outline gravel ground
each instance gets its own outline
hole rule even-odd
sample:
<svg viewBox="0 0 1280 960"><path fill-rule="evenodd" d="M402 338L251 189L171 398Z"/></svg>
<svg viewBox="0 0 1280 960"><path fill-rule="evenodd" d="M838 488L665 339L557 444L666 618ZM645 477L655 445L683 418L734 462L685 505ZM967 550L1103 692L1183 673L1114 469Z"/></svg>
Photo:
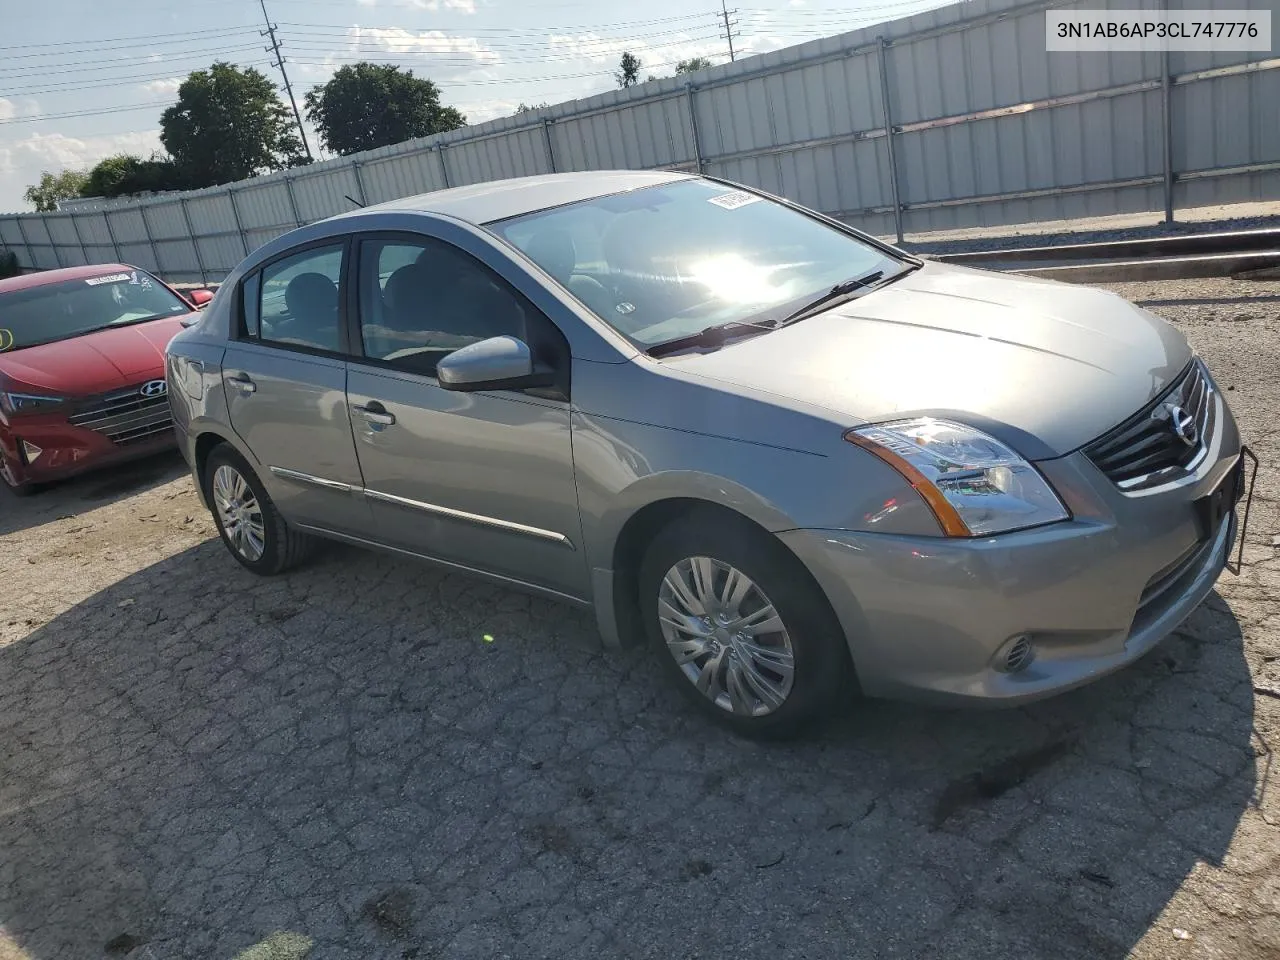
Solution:
<svg viewBox="0 0 1280 960"><path fill-rule="evenodd" d="M734 740L691 715L642 653L604 654L584 614L433 569L339 547L286 578L255 580L226 556L175 457L69 483L24 501L0 496L0 579L9 595L0 619L0 960L229 958L762 957L1276 958L1280 953L1280 790L1271 749L1280 745L1280 427L1280 284L1209 280L1116 287L1178 323L1216 372L1262 462L1241 578L1229 577L1177 633L1142 662L1089 688L1023 710L960 712L863 702L804 742L768 746Z"/></svg>

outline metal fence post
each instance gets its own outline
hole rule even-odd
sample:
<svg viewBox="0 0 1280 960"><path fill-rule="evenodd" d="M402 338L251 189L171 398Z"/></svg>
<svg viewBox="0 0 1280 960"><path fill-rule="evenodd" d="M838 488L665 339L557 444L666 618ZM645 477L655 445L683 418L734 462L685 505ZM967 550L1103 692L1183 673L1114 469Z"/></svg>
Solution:
<svg viewBox="0 0 1280 960"><path fill-rule="evenodd" d="M122 262L122 253L109 217L109 211L104 209L102 213L108 236L113 248L114 255L116 262Z"/></svg>
<svg viewBox="0 0 1280 960"><path fill-rule="evenodd" d="M24 217L20 215L13 218L18 226L20 235L22 238L24 247L31 266L34 270L37 266L35 255L24 225Z"/></svg>
<svg viewBox="0 0 1280 960"><path fill-rule="evenodd" d="M1163 186L1163 194L1165 210L1165 223L1174 223L1174 199L1173 192L1174 178L1172 152L1171 108L1172 88L1168 49L1161 49L1160 54L1162 112Z"/></svg>
<svg viewBox="0 0 1280 960"><path fill-rule="evenodd" d="M241 220L236 201L235 190L228 188L227 193L231 207L234 221L242 243L243 253L247 256L250 250L248 239Z"/></svg>
<svg viewBox="0 0 1280 960"><path fill-rule="evenodd" d="M61 255L58 244L54 238L49 223L47 215L43 213L39 215L49 240L49 244L58 267L61 268L66 266Z"/></svg>
<svg viewBox="0 0 1280 960"><path fill-rule="evenodd" d="M435 146L439 156L442 179L445 189L451 186L446 159L446 149L445 144L441 143Z"/></svg>
<svg viewBox="0 0 1280 960"><path fill-rule="evenodd" d="M690 128L696 172L701 173L706 162L703 158L700 141L699 128L697 120L695 94L694 85L690 82L685 85L687 107L690 119Z"/></svg>
<svg viewBox="0 0 1280 960"><path fill-rule="evenodd" d="M542 124L543 136L546 154L551 173L557 172L553 143L551 132L551 125L552 121L548 118L542 118Z"/></svg>
<svg viewBox="0 0 1280 960"><path fill-rule="evenodd" d="M361 206L368 206L367 196L363 180L360 171L362 165L359 160L353 160L352 165L353 173L357 189L358 198Z"/></svg>
<svg viewBox="0 0 1280 960"><path fill-rule="evenodd" d="M80 249L83 261L87 265L89 260L86 247L79 229L74 211L71 211L70 218L77 243Z"/></svg>
<svg viewBox="0 0 1280 960"><path fill-rule="evenodd" d="M162 269L158 254L158 250L146 213L147 205L139 202L138 209L145 233L153 258L153 269L158 273L162 272Z"/></svg>
<svg viewBox="0 0 1280 960"><path fill-rule="evenodd" d="M207 276L199 246L199 241L195 234L189 212L187 198L180 198L180 205L187 231L191 239L194 254L202 285L207 285Z"/></svg>
<svg viewBox="0 0 1280 960"><path fill-rule="evenodd" d="M902 208L896 159L895 140L890 101L890 86L887 62L887 53L892 41L882 36L878 38L879 46L878 57L882 96L882 109L885 127L888 161L890 169L890 183L897 243L902 243L904 239Z"/></svg>
<svg viewBox="0 0 1280 960"><path fill-rule="evenodd" d="M287 175L284 180L288 197L290 204L294 221L297 228L303 225L300 215L293 188L293 178Z"/></svg>

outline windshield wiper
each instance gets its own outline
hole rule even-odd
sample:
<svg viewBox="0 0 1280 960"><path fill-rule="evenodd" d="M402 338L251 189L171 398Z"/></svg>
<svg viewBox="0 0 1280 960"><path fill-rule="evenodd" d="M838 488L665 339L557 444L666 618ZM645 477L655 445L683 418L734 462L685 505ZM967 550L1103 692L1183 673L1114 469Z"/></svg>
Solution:
<svg viewBox="0 0 1280 960"><path fill-rule="evenodd" d="M654 345L646 350L649 356L658 357L667 355L691 348L702 347L718 348L734 338L775 330L777 325L746 322L731 322L707 327L698 332Z"/></svg>
<svg viewBox="0 0 1280 960"><path fill-rule="evenodd" d="M832 305L837 301L850 297L859 290L872 285L882 280L885 271L877 270L859 277L849 279L836 284L827 291L779 321L777 326L783 326L802 319Z"/></svg>
<svg viewBox="0 0 1280 960"><path fill-rule="evenodd" d="M119 319L97 329L106 329L142 323L160 319L165 319L174 315L170 314L158 314L136 318Z"/></svg>

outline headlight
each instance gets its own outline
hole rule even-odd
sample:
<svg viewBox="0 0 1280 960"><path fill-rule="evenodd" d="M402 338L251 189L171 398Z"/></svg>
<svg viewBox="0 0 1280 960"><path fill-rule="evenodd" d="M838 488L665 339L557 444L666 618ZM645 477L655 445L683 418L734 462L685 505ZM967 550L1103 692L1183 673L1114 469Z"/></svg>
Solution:
<svg viewBox="0 0 1280 960"><path fill-rule="evenodd" d="M873 425L851 430L844 437L880 457L903 475L926 501L947 536L964 537L1000 533L1067 519L1069 513L1043 476L1030 464L996 439L966 425L926 417Z"/></svg>
<svg viewBox="0 0 1280 960"><path fill-rule="evenodd" d="M44 395L32 395L0 392L0 408L9 415L37 412L60 405L64 402L64 398Z"/></svg>

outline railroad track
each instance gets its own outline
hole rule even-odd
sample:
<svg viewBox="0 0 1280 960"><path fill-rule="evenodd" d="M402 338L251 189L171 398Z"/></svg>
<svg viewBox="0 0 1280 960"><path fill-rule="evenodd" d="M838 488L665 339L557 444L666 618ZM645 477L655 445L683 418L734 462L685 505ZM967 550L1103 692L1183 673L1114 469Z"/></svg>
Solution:
<svg viewBox="0 0 1280 960"><path fill-rule="evenodd" d="M1280 278L1280 229L1256 230L1199 234L1131 240L953 253L936 255L931 258L953 264L1006 271L1077 283L1148 281L1207 277Z"/></svg>

